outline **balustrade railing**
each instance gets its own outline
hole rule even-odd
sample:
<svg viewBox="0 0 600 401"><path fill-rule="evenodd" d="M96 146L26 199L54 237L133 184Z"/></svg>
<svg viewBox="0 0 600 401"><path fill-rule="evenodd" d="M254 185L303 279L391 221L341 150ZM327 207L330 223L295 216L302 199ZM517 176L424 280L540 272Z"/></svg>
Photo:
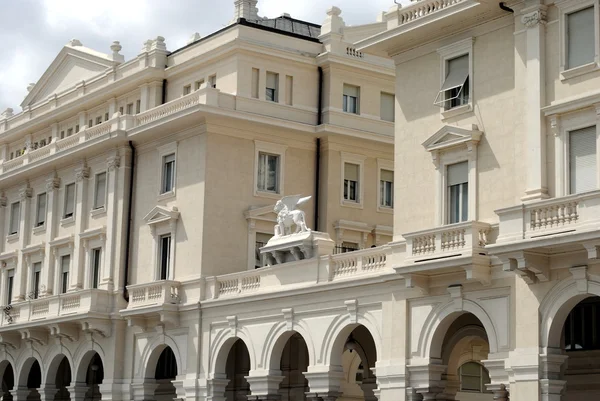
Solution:
<svg viewBox="0 0 600 401"><path fill-rule="evenodd" d="M401 25L416 20L434 13L456 4L460 3L465 0L426 0L422 1L416 1L404 8L400 9L399 16L399 24Z"/></svg>
<svg viewBox="0 0 600 401"><path fill-rule="evenodd" d="M336 279L361 274L368 273L384 269L386 267L388 255L392 251L387 247L377 247L334 255L331 258L331 265L332 267L330 275L332 279Z"/></svg>
<svg viewBox="0 0 600 401"><path fill-rule="evenodd" d="M178 304L180 300L179 291L180 283L176 281L166 280L161 281L129 286L127 287L130 294L130 301L127 309L165 304Z"/></svg>

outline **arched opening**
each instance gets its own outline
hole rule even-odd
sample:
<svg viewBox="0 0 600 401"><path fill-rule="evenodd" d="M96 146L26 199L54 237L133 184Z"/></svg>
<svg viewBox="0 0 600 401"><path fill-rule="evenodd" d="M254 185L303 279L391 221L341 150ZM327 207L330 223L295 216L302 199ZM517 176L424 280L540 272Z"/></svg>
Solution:
<svg viewBox="0 0 600 401"><path fill-rule="evenodd" d="M41 386L41 382L42 378L41 369L38 361L34 360L30 368L27 376L26 385L30 392L27 398L28 401L36 401L40 400L40 396L38 390Z"/></svg>
<svg viewBox="0 0 600 401"><path fill-rule="evenodd" d="M68 359L63 356L56 372L55 385L57 390L56 394L54 398L55 401L70 401L70 396L69 392L67 389L71 382L71 370Z"/></svg>
<svg viewBox="0 0 600 401"><path fill-rule="evenodd" d="M14 372L12 366L9 362L5 361L0 365L1 379L1 388L0 399L10 401L13 399L10 391L14 389L14 381L15 383Z"/></svg>
<svg viewBox="0 0 600 401"><path fill-rule="evenodd" d="M175 355L172 349L167 345L162 351L158 359L156 366L154 378L155 378L157 386L155 392L155 396L157 400L173 400L176 396L176 389L173 383L178 373L177 363Z"/></svg>
<svg viewBox="0 0 600 401"><path fill-rule="evenodd" d="M581 301L571 309L562 327L561 344L562 353L568 357L568 362L562 364L561 379L566 381L566 388L561 401L574 401L600 399L600 297L594 296Z"/></svg>
<svg viewBox="0 0 600 401"><path fill-rule="evenodd" d="M225 389L225 393L227 401L234 401L245 400L250 393L250 387L245 377L249 375L250 367L250 356L246 345L242 340L237 339L231 348L228 355L226 365L226 377L229 381Z"/></svg>
<svg viewBox="0 0 600 401"><path fill-rule="evenodd" d="M334 359L340 361L343 372L343 378L340 384L340 389L341 395L337 401L363 400L368 401L372 401L377 399L374 394L374 390L377 388L376 379L373 371L377 358L376 346L373 338L367 327L358 324L355 328L350 327L350 334L344 335L346 340L335 344L343 346L336 351L341 353L341 359Z"/></svg>
<svg viewBox="0 0 600 401"><path fill-rule="evenodd" d="M294 333L289 338L284 346L280 361L280 366L281 374L284 378L280 385L279 393L281 396L281 401L304 401L306 398L305 393L309 391L308 382L304 375L308 368L309 364L309 359L308 348L304 339L300 334Z"/></svg>
<svg viewBox="0 0 600 401"><path fill-rule="evenodd" d="M490 352L488 337L482 322L472 313L464 313L457 316L453 322L449 325L443 338L440 355L432 355L433 358L441 358L442 365L447 367L441 378L445 384L444 393L454 397L458 401L493 401L493 393L485 386L490 383L490 376L482 361L487 359Z"/></svg>
<svg viewBox="0 0 600 401"><path fill-rule="evenodd" d="M98 353L94 352L92 357L87 366L85 377L85 382L88 389L85 396L85 401L100 401L101 399L100 386L104 379L104 374L103 363L101 358Z"/></svg>

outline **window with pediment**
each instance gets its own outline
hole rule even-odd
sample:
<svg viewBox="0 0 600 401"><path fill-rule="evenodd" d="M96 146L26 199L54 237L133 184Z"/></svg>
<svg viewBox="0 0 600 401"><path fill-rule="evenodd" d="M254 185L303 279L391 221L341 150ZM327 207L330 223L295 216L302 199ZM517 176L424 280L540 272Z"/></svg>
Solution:
<svg viewBox="0 0 600 401"><path fill-rule="evenodd" d="M154 280L174 280L175 257L177 226L177 222L179 218L179 212L175 209L160 206L156 206L152 211L146 215L144 219L151 230L153 238L153 260L152 264L155 268Z"/></svg>

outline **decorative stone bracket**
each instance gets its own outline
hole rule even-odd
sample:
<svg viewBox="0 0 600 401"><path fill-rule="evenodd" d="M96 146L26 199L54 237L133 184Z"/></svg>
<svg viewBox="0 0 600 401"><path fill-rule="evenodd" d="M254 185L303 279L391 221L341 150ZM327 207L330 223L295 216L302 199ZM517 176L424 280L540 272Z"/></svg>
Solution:
<svg viewBox="0 0 600 401"><path fill-rule="evenodd" d="M532 252L520 251L498 256L502 262L504 271L513 271L523 278L528 284L533 284L536 282L545 282L550 280L550 272L548 256Z"/></svg>

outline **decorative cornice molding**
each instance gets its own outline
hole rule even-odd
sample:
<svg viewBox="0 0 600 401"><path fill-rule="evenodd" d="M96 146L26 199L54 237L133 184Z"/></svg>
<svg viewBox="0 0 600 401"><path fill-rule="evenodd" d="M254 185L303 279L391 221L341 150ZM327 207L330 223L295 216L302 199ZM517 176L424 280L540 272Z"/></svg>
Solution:
<svg viewBox="0 0 600 401"><path fill-rule="evenodd" d="M546 6L539 6L539 8L531 12L524 14L521 18L521 22L528 28L533 28L539 25L544 25L547 23Z"/></svg>
<svg viewBox="0 0 600 401"><path fill-rule="evenodd" d="M48 192L58 190L60 186L61 179L56 175L51 177L46 180L46 189Z"/></svg>
<svg viewBox="0 0 600 401"><path fill-rule="evenodd" d="M107 159L107 168L109 172L118 169L120 166L120 157L118 156L112 156L108 158Z"/></svg>
<svg viewBox="0 0 600 401"><path fill-rule="evenodd" d="M21 201L25 201L30 198L32 197L33 191L31 187L27 184L27 186L19 190L19 198Z"/></svg>
<svg viewBox="0 0 600 401"><path fill-rule="evenodd" d="M76 182L80 182L85 179L88 179L90 175L90 168L84 165L85 166L76 169L75 172Z"/></svg>

